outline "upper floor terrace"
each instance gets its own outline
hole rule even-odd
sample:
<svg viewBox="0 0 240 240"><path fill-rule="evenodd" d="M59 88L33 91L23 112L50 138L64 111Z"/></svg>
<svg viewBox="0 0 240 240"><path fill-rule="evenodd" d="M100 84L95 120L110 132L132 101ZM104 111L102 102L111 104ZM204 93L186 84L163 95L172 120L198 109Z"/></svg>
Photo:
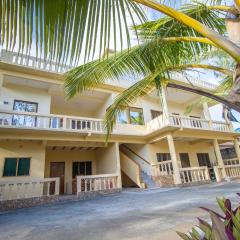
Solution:
<svg viewBox="0 0 240 240"><path fill-rule="evenodd" d="M80 134L100 136L105 134L104 124L103 119L90 118L84 117L70 116L50 114L44 114L9 111L0 111L0 129L11 129L15 131L16 129L23 130L44 131ZM203 119L170 114L166 115L163 114L142 125L125 124L117 123L113 131L113 136L133 136L145 138L151 137L154 134L162 131L171 131L179 129L183 130L185 129L189 130L208 131L227 133L234 133L231 125L224 122Z"/></svg>
<svg viewBox="0 0 240 240"><path fill-rule="evenodd" d="M3 62L11 64L16 65L22 66L38 70L55 73L61 74L66 72L73 68L73 66L65 64L57 64L56 62L45 59L40 58L23 54L20 54L16 52L12 52L2 49L0 55L0 60ZM176 73L171 75L172 79L188 84L192 84L198 87L210 90L212 90L216 89L217 85L213 83L201 80L200 77L194 77L188 76L187 78L185 77L181 74ZM117 84L123 87L128 87L132 83L128 81L123 78L122 81L117 83L112 81L108 81L108 84L113 85Z"/></svg>
<svg viewBox="0 0 240 240"><path fill-rule="evenodd" d="M0 70L0 126L2 132L13 131L17 129L23 131L30 130L34 132L55 132L90 135L96 135L100 136L104 134L103 118L107 109L114 100L114 98L125 88L117 86L114 88L109 87L87 91L76 96L69 101L65 101L63 87L64 79L54 79L51 72L55 72L61 73L71 68L68 66L56 66L51 62L44 62L40 59L8 52L2 50L1 60L5 63L9 63L7 67L3 66ZM231 125L223 121L213 121L206 114L207 109L204 110L203 106L197 106L193 108L190 114L186 115L185 112L187 106L200 98L197 95L175 89L168 89L164 97L165 107L162 104L157 94L153 92L146 97L139 100L119 115L113 136L133 136L144 139L165 131L171 131L185 129L209 132L210 131L234 134ZM213 89L214 85L203 82L202 87ZM41 71L45 72L44 77L40 77L34 74ZM16 70L16 66L21 69L24 69L20 73ZM192 79L196 84L201 82ZM182 79L177 74L175 78ZM188 81L185 78L180 81Z"/></svg>

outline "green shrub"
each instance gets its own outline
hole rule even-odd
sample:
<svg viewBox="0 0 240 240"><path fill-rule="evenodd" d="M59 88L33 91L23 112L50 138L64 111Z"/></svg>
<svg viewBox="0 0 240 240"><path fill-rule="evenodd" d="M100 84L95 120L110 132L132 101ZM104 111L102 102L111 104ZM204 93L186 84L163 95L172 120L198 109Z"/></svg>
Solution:
<svg viewBox="0 0 240 240"><path fill-rule="evenodd" d="M232 210L232 204L230 200L225 198L217 199L218 204L224 215L219 214L212 210L207 208L201 207L205 211L209 212L211 221L211 224L199 218L199 224L188 233L186 234L179 232L177 232L180 237L185 240L240 240L240 205L236 208Z"/></svg>

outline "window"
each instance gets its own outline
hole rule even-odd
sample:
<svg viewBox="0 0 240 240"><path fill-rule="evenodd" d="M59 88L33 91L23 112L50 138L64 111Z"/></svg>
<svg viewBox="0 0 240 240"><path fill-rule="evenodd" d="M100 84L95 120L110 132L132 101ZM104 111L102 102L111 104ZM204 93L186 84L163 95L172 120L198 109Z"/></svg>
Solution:
<svg viewBox="0 0 240 240"><path fill-rule="evenodd" d="M181 162L181 164L182 168L186 168L191 167L190 165L189 154L187 153L179 153L180 158Z"/></svg>
<svg viewBox="0 0 240 240"><path fill-rule="evenodd" d="M88 161L86 162L73 162L72 175L73 180L75 178L77 177L75 176L87 175L91 175L92 173L92 162Z"/></svg>
<svg viewBox="0 0 240 240"><path fill-rule="evenodd" d="M136 125L143 125L144 123L143 113L143 109L139 108L135 108L131 107L129 109L129 113L130 123Z"/></svg>
<svg viewBox="0 0 240 240"><path fill-rule="evenodd" d="M14 104L13 109L14 111L27 112L34 112L36 113L38 109L38 103L30 102L19 100L14 100ZM25 126L32 127L36 126L36 121L38 119L34 116L20 115L14 115L12 119L12 124L14 125L21 126Z"/></svg>
<svg viewBox="0 0 240 240"><path fill-rule="evenodd" d="M125 111L123 111L119 113L117 118L117 122L121 124L127 124L140 125L144 125L143 109L141 108L130 107Z"/></svg>
<svg viewBox="0 0 240 240"><path fill-rule="evenodd" d="M154 119L160 116L161 114L162 116L162 112L160 111L155 110L151 110L151 115L152 119Z"/></svg>
<svg viewBox="0 0 240 240"><path fill-rule="evenodd" d="M5 177L8 176L28 176L30 171L30 158L6 158L5 160L3 176Z"/></svg>
<svg viewBox="0 0 240 240"><path fill-rule="evenodd" d="M211 163L209 158L209 154L207 153L197 153L197 155L199 166L206 166L210 168L211 168Z"/></svg>
<svg viewBox="0 0 240 240"><path fill-rule="evenodd" d="M128 120L127 115L125 111L123 111L119 113L118 116L118 123L123 124L127 124L128 122Z"/></svg>
<svg viewBox="0 0 240 240"><path fill-rule="evenodd" d="M157 161L159 162L170 161L171 159L170 153L157 153Z"/></svg>

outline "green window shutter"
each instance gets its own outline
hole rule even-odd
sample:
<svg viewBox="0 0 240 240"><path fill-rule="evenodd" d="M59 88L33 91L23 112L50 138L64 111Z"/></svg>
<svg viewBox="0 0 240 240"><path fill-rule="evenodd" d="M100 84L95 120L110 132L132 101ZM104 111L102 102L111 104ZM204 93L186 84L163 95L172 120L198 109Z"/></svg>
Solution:
<svg viewBox="0 0 240 240"><path fill-rule="evenodd" d="M29 175L30 167L30 158L19 158L18 167L17 176L24 176Z"/></svg>
<svg viewBox="0 0 240 240"><path fill-rule="evenodd" d="M16 176L17 159L18 158L6 158L5 161L3 176Z"/></svg>

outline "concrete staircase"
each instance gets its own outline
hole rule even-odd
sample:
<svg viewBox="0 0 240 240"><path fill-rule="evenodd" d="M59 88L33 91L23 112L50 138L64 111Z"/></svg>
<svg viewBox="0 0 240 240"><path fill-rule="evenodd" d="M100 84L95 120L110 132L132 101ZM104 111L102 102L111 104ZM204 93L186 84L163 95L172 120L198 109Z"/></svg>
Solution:
<svg viewBox="0 0 240 240"><path fill-rule="evenodd" d="M143 182L148 186L146 187L151 189L152 188L158 188L158 187L154 181L153 181L149 175L142 171L141 172L141 175Z"/></svg>

